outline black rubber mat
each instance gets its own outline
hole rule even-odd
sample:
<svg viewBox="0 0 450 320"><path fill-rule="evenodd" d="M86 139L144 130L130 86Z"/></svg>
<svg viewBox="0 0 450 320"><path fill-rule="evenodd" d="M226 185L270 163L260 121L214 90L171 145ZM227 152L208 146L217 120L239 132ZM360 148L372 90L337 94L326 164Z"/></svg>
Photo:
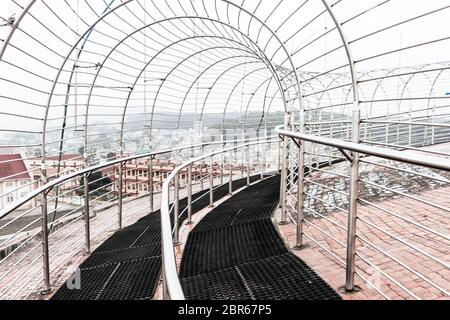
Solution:
<svg viewBox="0 0 450 320"><path fill-rule="evenodd" d="M120 249L110 251L100 252L94 252L89 259L87 259L82 265L81 263L80 269L86 269L109 264L115 264L120 262L124 262L128 261L137 260L149 257L157 257L161 255L161 248L160 244L153 244L149 245L130 248Z"/></svg>
<svg viewBox="0 0 450 320"><path fill-rule="evenodd" d="M188 299L197 300L265 300L269 299L282 300L317 300L340 299L339 295L309 267L304 262L288 251L272 223L271 217L279 201L279 177L274 177L249 187L231 198L208 214L190 234L183 255L180 273L183 288Z"/></svg>
<svg viewBox="0 0 450 320"><path fill-rule="evenodd" d="M161 253L160 212L157 211L140 219L136 223L116 232L93 252L89 258L80 266L79 273L81 281L81 288L70 289L65 283L55 294L52 299L59 300L136 300L149 299L153 296L160 278L161 264ZM209 191L203 191L193 195L193 200L200 199L193 203L193 214L209 206ZM220 199L227 195L230 187L226 184L214 190L214 199ZM245 187L247 179L241 179L233 183L233 191ZM188 199L180 199L180 212L186 208ZM187 210L180 218L180 226L187 218ZM252 182L257 181L259 176L251 177Z"/></svg>

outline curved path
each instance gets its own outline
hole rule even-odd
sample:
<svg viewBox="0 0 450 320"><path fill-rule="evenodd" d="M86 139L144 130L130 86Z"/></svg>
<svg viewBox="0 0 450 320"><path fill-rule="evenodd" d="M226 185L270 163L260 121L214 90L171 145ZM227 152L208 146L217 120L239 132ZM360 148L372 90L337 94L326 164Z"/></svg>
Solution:
<svg viewBox="0 0 450 320"><path fill-rule="evenodd" d="M183 255L180 274L184 291L187 299L200 300L312 300L340 299L339 295L310 268L301 260L289 252L276 230L271 219L279 201L279 177L273 177L251 186L229 199L206 216L190 234Z"/></svg>
<svg viewBox="0 0 450 320"><path fill-rule="evenodd" d="M52 299L59 300L147 300L153 297L160 278L161 264L161 253L160 210L139 220L134 224L116 232L91 254L89 258L80 266L78 273L72 275L67 283L56 292ZM193 214L209 206L209 189L193 195ZM220 199L228 195L228 183L214 189L214 199ZM233 181L233 190L238 190L246 185L247 178ZM187 199L180 199L180 212L183 212L187 205ZM187 211L180 217L180 226L187 218ZM251 180L256 181L260 176L254 176Z"/></svg>

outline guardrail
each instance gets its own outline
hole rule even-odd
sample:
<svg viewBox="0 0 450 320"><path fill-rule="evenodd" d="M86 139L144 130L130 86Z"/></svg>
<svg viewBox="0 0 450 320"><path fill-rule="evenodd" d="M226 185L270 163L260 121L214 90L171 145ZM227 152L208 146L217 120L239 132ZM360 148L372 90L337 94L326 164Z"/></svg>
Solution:
<svg viewBox="0 0 450 320"><path fill-rule="evenodd" d="M213 206L215 201L213 192L215 188L213 164L215 156L222 155L229 153L228 171L230 176L229 182L229 194L233 193L232 184L233 180L231 176L232 172L232 165L233 153L240 149L245 150L247 165L247 185L250 185L251 170L252 166L251 161L251 147L262 145L267 151L267 144L278 143L278 141L271 141L267 140L248 143L221 150L190 160L175 168L165 181L162 188L161 207L162 255L163 266L162 271L163 277L163 293L164 299L179 300L184 300L185 298L178 275L175 252L175 246L179 244L179 220L180 216L178 202L179 204L179 175L181 171L187 168L189 175L188 182L186 186L188 190L188 201L187 208L188 212L192 212L192 192L191 175L193 164L209 159L210 172L209 177L209 188L210 206ZM170 186L173 182L175 186L174 204L171 208L169 199L170 191ZM174 226L171 225L171 217L172 211L174 218ZM264 169L261 172L261 179L264 175ZM192 221L189 213L188 223ZM263 163L262 168L266 167Z"/></svg>
<svg viewBox="0 0 450 320"><path fill-rule="evenodd" d="M296 226L296 249L304 249L306 238L324 251L345 268L345 291L354 292L358 290L355 280L355 276L361 279L365 285L387 299L405 295L415 299L428 298L410 282L420 283L428 290L428 294L434 294L438 297L450 297L450 287L443 281L436 280L436 273L445 279L450 269L449 257L441 254L450 250L449 225L444 222L450 210L449 204L438 197L432 197L420 194L428 190L421 188L410 191L403 190L382 177L398 175L410 180L415 177L423 182L430 182L442 187L450 187L450 169L449 154L417 149L402 151L362 144L286 130L279 126L275 131L284 139L283 152L282 185L282 208L281 223L287 223L290 219ZM390 207L388 202L375 203L383 200L382 196L370 198L370 194L361 192L361 188L369 188L391 196L388 200L405 198L420 210L429 210L427 216L437 214L441 222L436 224L417 217L414 209L398 205ZM348 167L342 164L324 168L318 163L327 163L337 159L334 150L341 153L341 159L350 163ZM373 269L382 280L383 285L376 285L370 278L369 268ZM389 219L394 219L404 230L397 230L391 226ZM396 267L410 275L406 278L401 278ZM319 159L316 166L307 160L314 156ZM387 283L402 292L394 295ZM371 178L375 173L381 170L379 179ZM331 195L337 195L341 201L332 201ZM385 260L391 261L393 266L379 263ZM381 238L386 237L390 240L379 241L374 235ZM367 167L364 174L360 173L363 165ZM316 145L321 148L320 155L317 151ZM437 156L424 155L427 153L441 155ZM292 148L296 151L294 158ZM385 223L384 219L388 219L389 223Z"/></svg>
<svg viewBox="0 0 450 320"><path fill-rule="evenodd" d="M125 221L132 221L154 210L155 195L161 190L163 178L179 163L175 161L164 160L171 158L181 161L180 154L188 150L188 158L192 153L203 154L211 150L222 149L227 146L249 141L268 141L279 138L275 136L256 139L220 141L158 151L119 159L87 168L61 176L39 187L16 202L0 211L0 247L5 253L0 262L0 298L10 299L25 298L36 293L43 282L42 294L52 292L51 274L60 276L69 259L80 254L83 247L86 254L91 253L91 242L94 237L101 240L111 231L121 229ZM189 170L190 185L203 191L204 180L210 178L203 164ZM229 172L230 180L237 174L242 174L245 167L249 167L237 161ZM218 169L221 182L223 181L224 168L221 164ZM263 158L261 153L260 165L263 172ZM58 188L58 193L53 191Z"/></svg>

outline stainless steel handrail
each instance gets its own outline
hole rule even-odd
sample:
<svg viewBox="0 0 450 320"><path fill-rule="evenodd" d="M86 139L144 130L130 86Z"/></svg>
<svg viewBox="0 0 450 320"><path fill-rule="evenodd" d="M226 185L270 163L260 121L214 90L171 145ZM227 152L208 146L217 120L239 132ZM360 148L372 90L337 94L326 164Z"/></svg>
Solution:
<svg viewBox="0 0 450 320"><path fill-rule="evenodd" d="M161 230L162 258L163 264L162 268L164 293L164 298L168 298L172 300L185 300L185 298L178 275L172 232L173 229L171 225L169 203L170 184L182 170L199 161L214 157L214 156L236 150L262 144L263 143L278 143L278 139L273 141L271 136L270 138L263 138L258 141L228 148L205 155L188 161L174 169L164 182L163 185L161 200Z"/></svg>
<svg viewBox="0 0 450 320"><path fill-rule="evenodd" d="M104 164L97 165L67 174L49 182L33 191L29 193L18 201L0 211L0 220L19 209L29 201L40 198L43 204L37 204L31 209L41 208L41 217L34 220L32 223L42 220L41 230L36 234L41 233L43 251L42 256L46 257L43 262L44 276L44 283L45 287L42 293L47 293L51 291L50 282L50 263L55 259L48 259L50 246L48 242L49 236L49 229L43 227L48 225L50 221L45 221L48 215L51 211L47 210L47 201L54 198L48 198L48 193L59 185L72 181L81 177L85 179L91 172L100 172L103 168L121 167L126 163L145 158L149 158L151 164L157 155L176 153L179 155L182 150L194 150L199 147L203 155L205 152L205 147L216 146L213 150L224 148L228 145L234 145L238 143L245 142L278 140L278 135L261 138L256 138L229 140L221 140L213 142L208 142L176 148L164 150L117 159ZM122 207L127 201L120 195L107 202L118 201L119 229L122 225ZM90 251L90 221L85 219L85 235L86 239L85 244L85 249L88 254ZM81 216L88 216L90 210L95 210L97 207L91 207L94 201L85 201L84 205L84 214ZM84 198L89 197L90 193L86 186L91 183L85 180L85 186L77 189L80 190L84 189ZM155 193L150 186L150 210L152 210L153 196ZM9 257L16 253L23 246L20 246L11 252L7 257ZM35 236L28 236L27 241L31 240ZM7 289L6 292L17 279L15 279ZM64 215L64 217L75 211L71 209L70 213ZM119 190L123 189L122 188L119 180ZM118 175L124 174L123 170ZM16 237L17 233L10 238ZM37 249L37 246L32 249ZM11 271L11 268L7 273Z"/></svg>
<svg viewBox="0 0 450 320"><path fill-rule="evenodd" d="M31 200L52 189L58 185L89 173L113 166L118 164L149 157L195 148L216 145L261 140L262 138L256 138L252 139L248 139L232 140L212 142L193 145L170 149L163 150L155 152L147 153L114 160L106 163L90 167L64 175L45 184L36 189L14 203L0 210L0 220L4 218L14 211L22 206ZM271 136L266 139L271 139L276 138L276 136Z"/></svg>
<svg viewBox="0 0 450 320"><path fill-rule="evenodd" d="M355 196L358 201L387 213L411 225L448 240L448 236L438 230L434 230L419 222L413 220L402 214L398 214L393 211L365 200L359 196L358 187L354 188L350 186L348 193L304 178L300 168L297 176L302 177L298 179L297 194L293 194L288 188L282 187L283 201L287 201L288 194L291 198L297 199L297 203L289 207L298 214L295 220L289 212L289 215L297 228L297 243L296 248L301 249L304 245L303 236L309 239L343 264L346 270L346 280L345 291L350 292L357 290L354 280L355 275L362 279L365 283L385 298L390 299L379 287L375 286L366 279L355 269L356 257L364 261L372 267L377 269L380 274L417 300L421 298L398 280L392 277L367 259L363 253L356 251L356 243L348 240L353 238L362 241L374 250L396 263L419 278L425 283L446 296L450 296L448 289L444 287L427 275L414 269L413 267L392 255L389 251L378 246L357 233L356 226L351 227L350 218L351 214L347 210L329 203L302 190L306 182L351 198ZM355 143L292 131L284 130L282 125L275 128L275 132L286 140L292 138L299 149L307 142L338 149L344 156L343 158L354 164L355 155L362 155L395 161L409 165L415 165L420 167L450 172L450 163L447 158L432 156L425 156L418 153L381 148L361 143ZM380 227L363 217L359 217L355 214L356 219L365 225L370 227L402 244L406 248L425 257L432 262L448 268L448 264L438 256L430 253L401 236L394 234L385 228ZM326 216L316 212L307 206L303 206L303 198L300 198L300 192L330 206L334 209L348 214L349 221L346 227ZM338 258L333 250L329 250L303 231L303 225L316 229L324 236L334 241L347 250L347 261ZM328 222L347 232L347 245L333 234L320 228L312 222L305 219L305 210L319 216ZM450 211L447 207L430 201L411 196L403 192L364 180L358 174L357 181L364 184L369 184L373 187L388 191L394 194L411 199L436 208L444 212ZM404 172L415 173L409 170L381 164L381 166ZM282 173L283 179L287 179L292 187L293 182L289 180L285 173L290 167L285 166ZM418 173L419 176L437 179L424 174ZM293 165L299 165L294 156ZM282 151L289 157L289 150ZM364 161L364 162L377 165L375 162ZM337 172L330 173L342 176ZM316 171L324 171L316 167ZM354 152L351 155L348 151Z"/></svg>
<svg viewBox="0 0 450 320"><path fill-rule="evenodd" d="M450 171L450 162L446 159L436 157L419 155L415 153L392 150L366 145L360 144L334 139L289 131L281 129L282 125L275 128L275 132L279 135L328 146L334 147L340 149L347 150L372 156L375 156L391 160L403 162L427 167L440 170Z"/></svg>

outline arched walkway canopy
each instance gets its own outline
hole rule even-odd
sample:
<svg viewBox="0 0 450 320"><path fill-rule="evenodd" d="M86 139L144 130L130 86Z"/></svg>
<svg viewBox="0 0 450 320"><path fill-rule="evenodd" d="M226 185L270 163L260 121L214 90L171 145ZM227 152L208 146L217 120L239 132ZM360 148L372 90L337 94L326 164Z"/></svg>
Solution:
<svg viewBox="0 0 450 320"><path fill-rule="evenodd" d="M442 27L449 14L448 0L406 5L402 0L338 1L248 0L73 0L51 2L44 0L9 0L2 3L0 35L3 41L0 51L0 130L5 134L0 146L25 149L44 158L82 152L90 162L97 162L109 152L135 154L169 145L191 144L214 139L228 139L266 135L287 116L322 134L317 124L340 121L349 123L349 135L356 139L360 136L359 119L379 118L413 119L448 114L448 63L444 63L450 44L448 30ZM398 12L394 18L384 19L392 11Z"/></svg>

